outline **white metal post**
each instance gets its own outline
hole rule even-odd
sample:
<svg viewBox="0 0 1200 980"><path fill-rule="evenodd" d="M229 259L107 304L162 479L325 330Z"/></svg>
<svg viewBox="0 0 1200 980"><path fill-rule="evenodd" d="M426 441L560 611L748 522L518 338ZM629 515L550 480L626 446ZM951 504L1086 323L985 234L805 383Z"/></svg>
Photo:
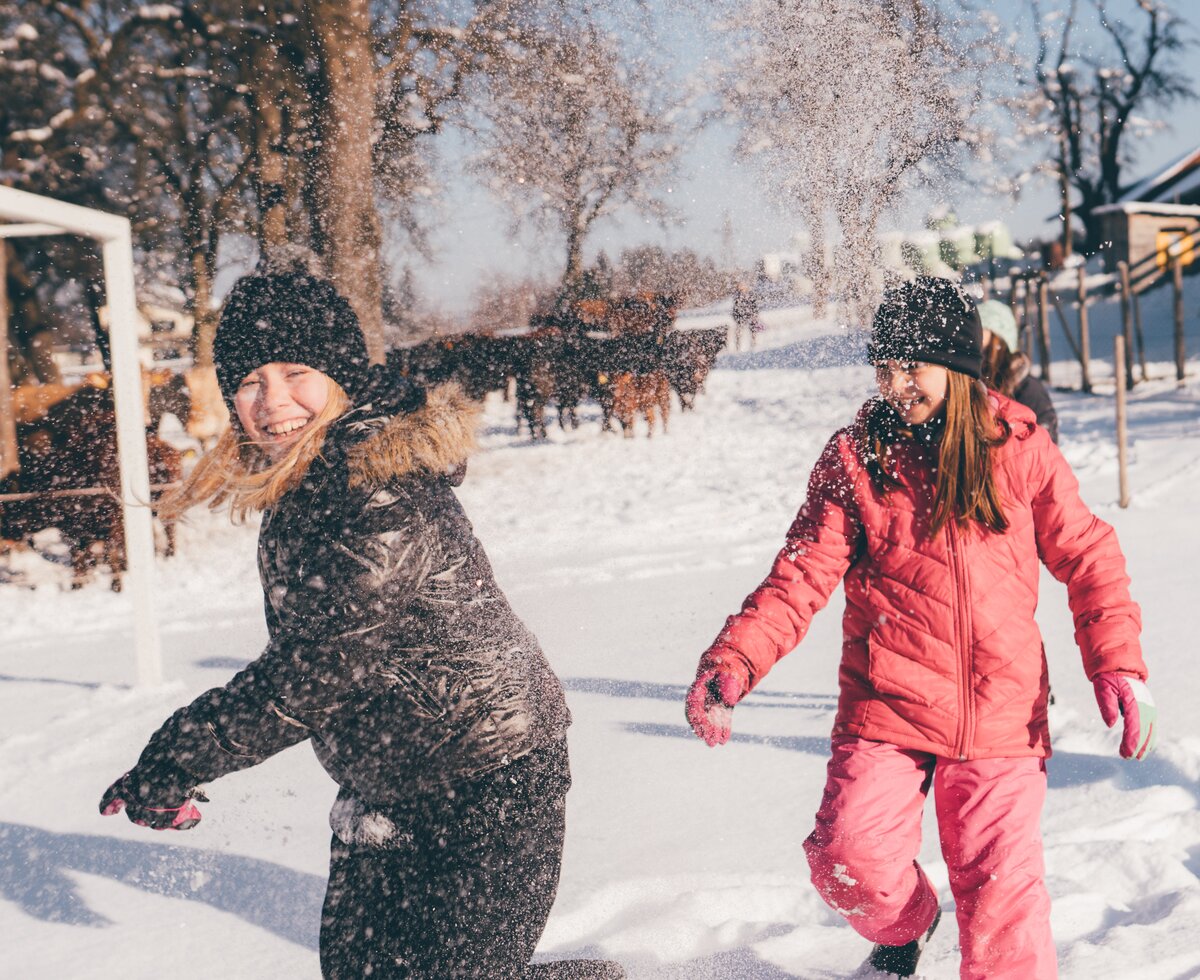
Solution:
<svg viewBox="0 0 1200 980"><path fill-rule="evenodd" d="M162 682L161 654L154 610L154 544L140 363L137 350L136 317L131 237L127 222L123 234L103 241L103 254L115 407L127 569L125 579L134 607L134 642L137 665L137 678L140 685L156 685Z"/></svg>
<svg viewBox="0 0 1200 980"><path fill-rule="evenodd" d="M127 566L125 580L134 610L134 643L138 685L158 685L163 679L160 642L154 605L154 554L148 468L145 438L145 419L138 353L131 231L127 218L0 186L0 219L28 224L2 226L6 237L67 232L101 241L109 315L109 327Z"/></svg>

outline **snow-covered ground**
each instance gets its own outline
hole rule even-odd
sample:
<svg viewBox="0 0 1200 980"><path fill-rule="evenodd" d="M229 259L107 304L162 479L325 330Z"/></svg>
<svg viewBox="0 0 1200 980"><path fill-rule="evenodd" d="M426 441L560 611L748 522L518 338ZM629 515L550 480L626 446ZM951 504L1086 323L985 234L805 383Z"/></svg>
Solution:
<svg viewBox="0 0 1200 980"><path fill-rule="evenodd" d="M482 445L460 494L515 606L536 631L568 690L574 716L568 846L561 891L539 951L556 956L602 954L624 961L632 978L832 978L854 976L868 946L825 907L809 884L801 846L819 801L835 700L841 597L819 616L809 637L736 712L734 741L713 751L689 735L681 701L699 653L766 570L804 491L807 473L830 431L847 421L870 389L871 375L838 329L772 310L759 352L724 354L695 413L672 415L669 435L629 440L601 434L595 417L539 446L513 435L512 407L491 400ZM159 835L96 814L96 800L170 710L228 676L261 648L265 633L253 560L254 531L202 514L181 534L181 556L160 565L159 608L169 686L135 691L127 600L99 583L77 592L62 591L63 569L28 555L15 570L44 584L35 590L0 584L4 643L0 671L0 972L5 976L154 978L181 972L233 978L319 977L316 943L334 788L305 746L212 785L202 824L190 833ZM1200 976L1200 674L1195 665L1200 542L1200 362L1186 388L1174 384L1168 344L1153 346L1152 380L1130 398L1132 507L1118 509L1112 396L1056 393L1065 452L1081 478L1085 499L1119 531L1145 618L1144 642L1163 722L1159 751L1145 764L1121 763L1080 669L1063 588L1047 578L1041 612L1056 698L1045 843L1062 977L1162 980ZM956 926L946 915L923 960L922 977L957 977ZM930 822L922 859L949 906L945 871ZM1169 336L1169 320L1147 318L1147 332ZM1111 376L1101 340L1094 377ZM1188 349L1200 350L1193 311Z"/></svg>

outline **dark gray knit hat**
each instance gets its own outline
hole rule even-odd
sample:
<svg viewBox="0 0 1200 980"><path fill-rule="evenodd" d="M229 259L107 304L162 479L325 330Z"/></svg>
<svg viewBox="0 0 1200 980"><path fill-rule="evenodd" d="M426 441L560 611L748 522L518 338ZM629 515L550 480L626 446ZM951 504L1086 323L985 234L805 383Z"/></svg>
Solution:
<svg viewBox="0 0 1200 980"><path fill-rule="evenodd" d="M889 291L875 313L867 355L873 363L889 359L935 363L976 378L982 375L982 330L980 318L973 300L956 284L947 279L923 276Z"/></svg>
<svg viewBox="0 0 1200 980"><path fill-rule="evenodd" d="M230 405L242 378L266 363L277 362L303 364L325 373L345 390L352 404L358 404L366 394L369 378L367 349L358 318L348 302L329 282L303 272L251 274L239 279L226 300L214 342L214 361L222 394Z"/></svg>

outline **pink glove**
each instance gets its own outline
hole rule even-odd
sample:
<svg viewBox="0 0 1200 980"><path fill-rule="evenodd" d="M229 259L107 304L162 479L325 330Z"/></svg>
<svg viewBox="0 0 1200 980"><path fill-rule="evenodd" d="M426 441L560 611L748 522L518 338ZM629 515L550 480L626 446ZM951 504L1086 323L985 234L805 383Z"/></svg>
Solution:
<svg viewBox="0 0 1200 980"><path fill-rule="evenodd" d="M144 798L144 792L147 786L138 775L136 769L117 779L104 793L99 805L100 813L105 816L116 815L124 809L129 820L135 824L157 830L187 830L197 825L201 819L201 813L191 800L208 801L207 797L197 788L166 794L171 798L168 802L166 797L149 801Z"/></svg>
<svg viewBox="0 0 1200 980"><path fill-rule="evenodd" d="M1121 758L1143 760L1155 746L1157 713L1153 699L1145 683L1133 675L1111 671L1098 674L1093 681L1095 694L1102 718L1108 727L1112 728L1120 717L1124 717L1124 729L1120 749Z"/></svg>
<svg viewBox="0 0 1200 980"><path fill-rule="evenodd" d="M720 667L701 671L689 690L685 701L686 716L695 734L710 746L725 744L731 736L731 721L733 708L746 692L744 682L734 673Z"/></svg>

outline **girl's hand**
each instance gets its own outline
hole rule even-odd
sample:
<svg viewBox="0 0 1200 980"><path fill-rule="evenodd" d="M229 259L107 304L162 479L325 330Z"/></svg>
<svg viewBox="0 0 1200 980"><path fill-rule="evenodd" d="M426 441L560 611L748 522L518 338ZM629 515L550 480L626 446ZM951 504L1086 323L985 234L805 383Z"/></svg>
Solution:
<svg viewBox="0 0 1200 980"><path fill-rule="evenodd" d="M201 813L191 800L207 801L207 797L197 788L182 790L156 792L153 784L142 777L136 767L111 784L103 795L98 808L103 816L115 815L124 809L130 822L157 830L189 830L201 821Z"/></svg>
<svg viewBox="0 0 1200 980"><path fill-rule="evenodd" d="M744 694L743 684L740 678L725 670L714 668L700 673L688 692L685 704L686 716L695 734L710 746L725 744L731 736L732 709Z"/></svg>
<svg viewBox="0 0 1200 980"><path fill-rule="evenodd" d="M1124 729L1120 749L1121 758L1143 760L1154 747L1156 740L1157 711L1152 697L1145 683L1133 675L1111 671L1098 674L1093 681L1095 694L1103 721L1110 728L1114 726L1119 718L1124 717Z"/></svg>

